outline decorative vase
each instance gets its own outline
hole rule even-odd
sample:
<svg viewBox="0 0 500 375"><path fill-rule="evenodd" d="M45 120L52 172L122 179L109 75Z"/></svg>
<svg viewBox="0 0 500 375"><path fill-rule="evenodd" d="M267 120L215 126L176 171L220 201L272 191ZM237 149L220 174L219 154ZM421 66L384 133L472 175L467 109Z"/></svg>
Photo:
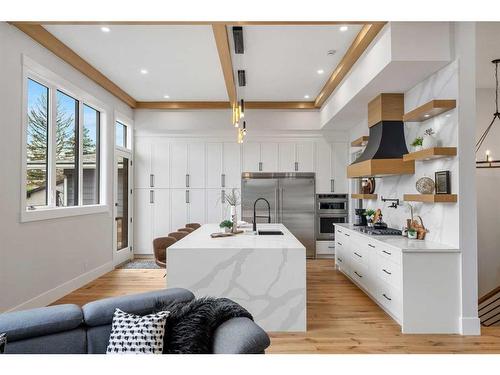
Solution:
<svg viewBox="0 0 500 375"><path fill-rule="evenodd" d="M427 149L432 148L437 146L437 140L435 136L433 135L424 135L422 143L422 147L423 149Z"/></svg>
<svg viewBox="0 0 500 375"><path fill-rule="evenodd" d="M232 205L231 204L230 209L232 224L233 224L232 227L231 231L234 233L238 232L237 231L237 213L236 206Z"/></svg>
<svg viewBox="0 0 500 375"><path fill-rule="evenodd" d="M417 232L415 231L412 232L408 231L408 238L411 239L417 239Z"/></svg>
<svg viewBox="0 0 500 375"><path fill-rule="evenodd" d="M225 233L229 233L232 232L232 226L231 228L229 227L225 227L224 229Z"/></svg>
<svg viewBox="0 0 500 375"><path fill-rule="evenodd" d="M413 146L413 151L416 152L420 151L424 148L420 145L416 146Z"/></svg>

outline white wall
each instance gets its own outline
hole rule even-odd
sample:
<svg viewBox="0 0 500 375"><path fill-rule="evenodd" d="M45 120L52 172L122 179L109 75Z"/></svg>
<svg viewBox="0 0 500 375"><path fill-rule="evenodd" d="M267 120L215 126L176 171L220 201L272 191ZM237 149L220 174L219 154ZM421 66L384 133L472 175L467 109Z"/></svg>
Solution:
<svg viewBox="0 0 500 375"><path fill-rule="evenodd" d="M498 194L500 183L500 169L476 169L478 230L478 258L479 296L483 295L500 285L500 233L498 227L500 208L500 201ZM476 131L476 139L478 139L492 120L495 109L494 101L495 89L476 89L476 118L477 122ZM477 155L478 159L484 159L484 152L488 149L492 152L491 157L498 160L500 156L500 120L497 119Z"/></svg>
<svg viewBox="0 0 500 375"><path fill-rule="evenodd" d="M118 111L129 117L134 117L130 108L14 27L2 22L0 26L0 102L2 117L2 134L0 141L0 311L16 308L23 308L46 305L112 268L112 245L113 225L111 212L98 214L24 223L20 223L20 205L22 110L22 53L56 73L104 103L108 121L105 125L106 139L114 140L114 110ZM112 181L113 156L113 143L107 148L108 156L105 160L108 181ZM112 203L112 184L106 188L106 200Z"/></svg>

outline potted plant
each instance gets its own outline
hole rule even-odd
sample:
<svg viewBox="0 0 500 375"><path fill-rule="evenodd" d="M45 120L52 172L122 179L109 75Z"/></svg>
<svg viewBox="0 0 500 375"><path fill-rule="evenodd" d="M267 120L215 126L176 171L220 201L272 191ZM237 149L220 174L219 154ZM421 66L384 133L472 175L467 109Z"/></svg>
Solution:
<svg viewBox="0 0 500 375"><path fill-rule="evenodd" d="M422 143L422 147L425 149L436 147L437 143L437 141L435 137L435 133L432 128L428 128L430 129L426 129L424 135Z"/></svg>
<svg viewBox="0 0 500 375"><path fill-rule="evenodd" d="M233 224L231 220L225 220L220 223L219 227L224 229L225 232L228 233L232 231Z"/></svg>
<svg viewBox="0 0 500 375"><path fill-rule="evenodd" d="M413 146L414 151L418 151L422 150L423 141L423 137L416 137L411 144L412 148Z"/></svg>
<svg viewBox="0 0 500 375"><path fill-rule="evenodd" d="M417 237L417 230L414 228L409 228L408 231L408 238L411 239L416 239Z"/></svg>
<svg viewBox="0 0 500 375"><path fill-rule="evenodd" d="M232 225L232 231L234 234L237 230L237 213L236 206L240 204L241 203L240 198L240 197L236 191L236 189L232 189L230 193L228 194L224 194L225 201L230 205L230 209Z"/></svg>
<svg viewBox="0 0 500 375"><path fill-rule="evenodd" d="M367 219L368 226L371 227L373 226L373 218L375 214L375 210L371 209L367 209L365 212L365 215Z"/></svg>

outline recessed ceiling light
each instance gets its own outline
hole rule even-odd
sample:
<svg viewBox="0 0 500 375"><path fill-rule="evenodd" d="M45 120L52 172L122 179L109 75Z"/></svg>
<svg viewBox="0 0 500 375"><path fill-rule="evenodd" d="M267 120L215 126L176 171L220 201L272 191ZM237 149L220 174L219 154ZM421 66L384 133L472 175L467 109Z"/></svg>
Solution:
<svg viewBox="0 0 500 375"><path fill-rule="evenodd" d="M304 96L305 99L309 99L311 97L308 95L304 95Z"/></svg>
<svg viewBox="0 0 500 375"><path fill-rule="evenodd" d="M327 55L331 56L335 55L337 51L334 49L330 50L328 50Z"/></svg>
<svg viewBox="0 0 500 375"><path fill-rule="evenodd" d="M340 31L344 32L348 30L348 26L341 26L340 29Z"/></svg>
<svg viewBox="0 0 500 375"><path fill-rule="evenodd" d="M317 74L321 74L320 75L324 73L324 70L323 69L319 69L318 71L317 69Z"/></svg>
<svg viewBox="0 0 500 375"><path fill-rule="evenodd" d="M103 26L102 28L101 26L101 31L106 33L110 32L110 28L109 27Z"/></svg>
<svg viewBox="0 0 500 375"><path fill-rule="evenodd" d="M423 116L427 118L431 116L429 114L425 114L425 115Z"/></svg>
<svg viewBox="0 0 500 375"><path fill-rule="evenodd" d="M148 74L148 70L146 69L140 69L140 73L144 75L147 74Z"/></svg>
<svg viewBox="0 0 500 375"><path fill-rule="evenodd" d="M447 118L451 117L451 114L446 114L445 117L449 117Z"/></svg>
<svg viewBox="0 0 500 375"><path fill-rule="evenodd" d="M165 95L163 96L165 99L169 99L171 97L169 95Z"/></svg>

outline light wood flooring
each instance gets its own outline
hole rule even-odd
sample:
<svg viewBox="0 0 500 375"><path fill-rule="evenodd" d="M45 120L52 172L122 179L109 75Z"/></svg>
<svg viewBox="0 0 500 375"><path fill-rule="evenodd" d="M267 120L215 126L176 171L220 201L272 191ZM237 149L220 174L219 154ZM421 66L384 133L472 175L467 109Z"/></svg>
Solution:
<svg viewBox="0 0 500 375"><path fill-rule="evenodd" d="M500 353L500 327L482 327L482 336L438 335L402 335L398 325L360 290L339 272L335 270L333 260L309 260L307 264L307 275L308 331L304 334L271 334L271 344L266 353ZM55 304L68 303L83 304L97 299L158 289L165 287L164 270L149 270L117 269L105 275L59 300Z"/></svg>

